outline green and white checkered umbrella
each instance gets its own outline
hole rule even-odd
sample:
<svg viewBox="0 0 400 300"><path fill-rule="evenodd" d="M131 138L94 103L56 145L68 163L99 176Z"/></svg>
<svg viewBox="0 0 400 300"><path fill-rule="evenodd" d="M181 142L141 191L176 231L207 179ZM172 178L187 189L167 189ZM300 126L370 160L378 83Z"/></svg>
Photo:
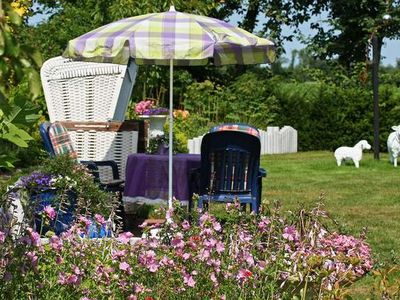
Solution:
<svg viewBox="0 0 400 300"><path fill-rule="evenodd" d="M98 62L109 62L121 64L127 64L130 58L134 58L137 64L170 65L170 127L169 138L170 142L169 153L169 200L171 206L172 200L172 136L173 120L172 113L173 69L173 65L205 65L210 61L215 65L242 64L260 64L272 62L275 57L274 44L267 39L260 38L244 30L217 19L196 15L178 12L172 7L168 12L160 13L154 13L123 19L101 27L72 40L68 44L63 56L80 60Z"/></svg>

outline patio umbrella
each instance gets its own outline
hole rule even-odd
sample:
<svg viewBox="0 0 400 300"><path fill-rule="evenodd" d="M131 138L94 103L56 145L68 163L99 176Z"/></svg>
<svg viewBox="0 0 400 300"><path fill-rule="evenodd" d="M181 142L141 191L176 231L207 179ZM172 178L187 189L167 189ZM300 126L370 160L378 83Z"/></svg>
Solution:
<svg viewBox="0 0 400 300"><path fill-rule="evenodd" d="M121 64L127 64L130 58L134 58L137 65L145 64L170 65L169 116L169 175L168 196L169 206L172 207L172 182L173 108L173 66L187 66L204 65L211 61L214 65L241 64L259 64L272 62L275 57L274 45L271 41L256 36L244 30L222 21L214 18L178 12L172 6L168 12L160 13L152 13L123 19L103 26L70 41L63 56L79 60L97 62L109 62Z"/></svg>

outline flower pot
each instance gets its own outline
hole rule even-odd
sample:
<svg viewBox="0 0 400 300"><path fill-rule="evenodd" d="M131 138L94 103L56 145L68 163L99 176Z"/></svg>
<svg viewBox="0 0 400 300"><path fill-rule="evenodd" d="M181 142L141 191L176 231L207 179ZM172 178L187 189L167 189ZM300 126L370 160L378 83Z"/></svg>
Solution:
<svg viewBox="0 0 400 300"><path fill-rule="evenodd" d="M58 235L67 230L71 226L75 219L74 213L76 208L76 195L71 190L67 194L67 201L61 202L58 201L57 189L53 189L39 190L40 189L31 191L30 197L30 201L34 210L34 230L43 234L50 230L55 232ZM45 206L51 206L55 210L56 214L55 218L46 222L42 225L44 210Z"/></svg>
<svg viewBox="0 0 400 300"><path fill-rule="evenodd" d="M163 128L165 123L168 116L169 115L141 115L140 118L144 119L149 121L149 133L148 135L149 139L154 138L160 136L164 136L164 133Z"/></svg>

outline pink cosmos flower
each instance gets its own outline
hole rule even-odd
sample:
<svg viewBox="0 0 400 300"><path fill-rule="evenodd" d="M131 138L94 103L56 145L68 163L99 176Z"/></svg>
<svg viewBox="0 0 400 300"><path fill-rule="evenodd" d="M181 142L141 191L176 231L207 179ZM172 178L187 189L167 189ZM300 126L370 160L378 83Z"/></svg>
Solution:
<svg viewBox="0 0 400 300"><path fill-rule="evenodd" d="M117 241L118 241L123 244L128 244L130 242L130 238L134 236L133 235L131 232L124 232L118 235L120 236L117 237Z"/></svg>
<svg viewBox="0 0 400 300"><path fill-rule="evenodd" d="M49 219L54 220L56 216L56 212L53 207L50 206L50 205L46 205L48 206L45 206L44 211L48 218L51 218Z"/></svg>
<svg viewBox="0 0 400 300"><path fill-rule="evenodd" d="M136 296L132 294L130 294L127 298L127 300L137 300L137 296Z"/></svg>

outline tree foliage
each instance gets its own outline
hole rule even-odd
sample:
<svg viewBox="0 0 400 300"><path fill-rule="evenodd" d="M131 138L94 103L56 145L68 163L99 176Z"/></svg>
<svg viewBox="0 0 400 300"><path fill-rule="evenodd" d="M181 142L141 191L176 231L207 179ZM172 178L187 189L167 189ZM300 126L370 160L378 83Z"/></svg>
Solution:
<svg viewBox="0 0 400 300"><path fill-rule="evenodd" d="M39 76L36 69L41 65L41 57L35 50L19 44L15 37L22 22L21 16L11 7L9 2L2 3L0 0L0 168L13 168L13 164L16 160L14 153L15 147L28 147L28 142L32 139L26 130L36 119L35 110L30 101L41 95L41 88ZM23 90L22 83L25 79L29 85L29 91L25 94L19 93L15 91L15 87L21 85L21 91Z"/></svg>

